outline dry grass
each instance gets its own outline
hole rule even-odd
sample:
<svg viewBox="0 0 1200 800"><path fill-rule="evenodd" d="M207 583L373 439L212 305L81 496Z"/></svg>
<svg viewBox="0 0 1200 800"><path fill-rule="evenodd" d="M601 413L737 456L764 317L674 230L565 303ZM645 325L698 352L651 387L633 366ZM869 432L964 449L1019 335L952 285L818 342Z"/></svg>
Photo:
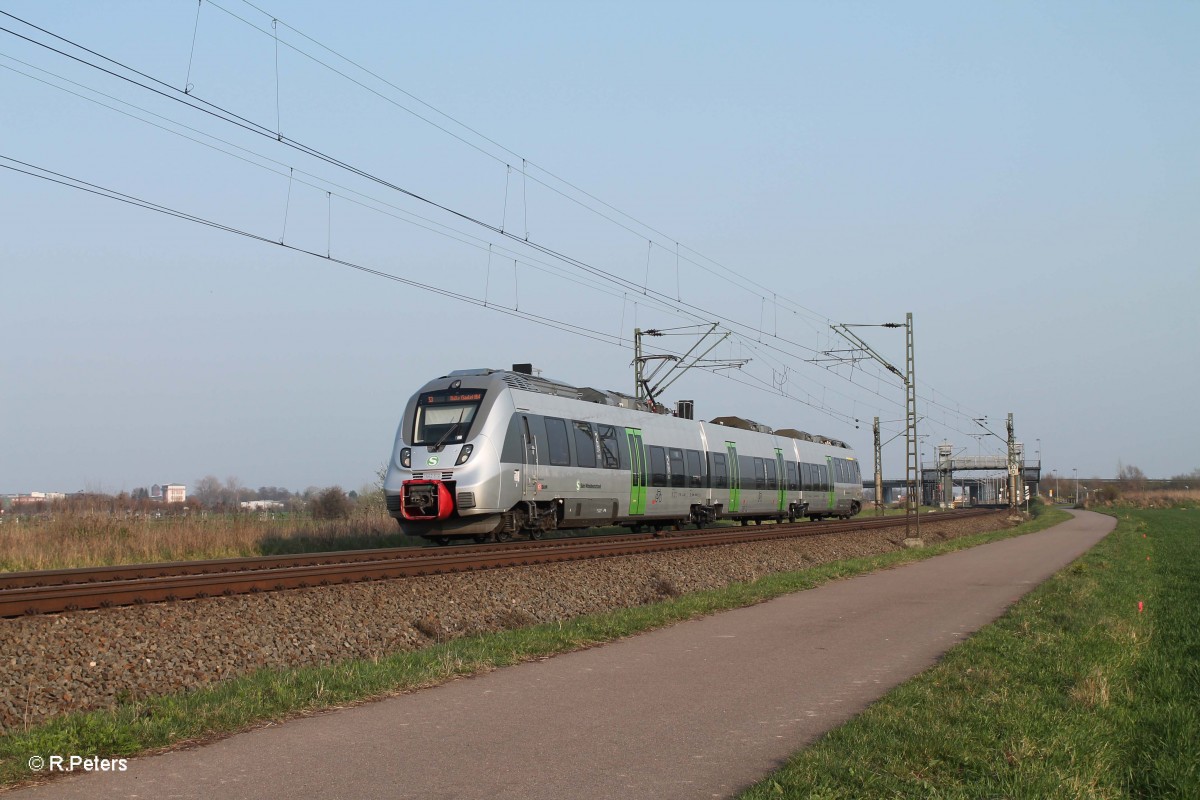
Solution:
<svg viewBox="0 0 1200 800"><path fill-rule="evenodd" d="M400 534L394 521L381 509L363 510L344 520L318 521L306 515L200 514L174 517L126 516L90 511L4 519L0 526L0 571L20 571L136 563L204 559L393 546L414 543Z"/></svg>
<svg viewBox="0 0 1200 800"><path fill-rule="evenodd" d="M1119 492L1119 497L1115 502L1121 506L1148 509L1158 508L1191 507L1200 506L1200 488L1186 489L1133 489L1121 488ZM1113 506L1114 502L1106 502L1105 506Z"/></svg>
<svg viewBox="0 0 1200 800"><path fill-rule="evenodd" d="M1070 696L1073 701L1089 708L1107 708L1110 701L1110 691L1108 679L1101 667L1095 667L1093 671L1077 683L1070 691Z"/></svg>

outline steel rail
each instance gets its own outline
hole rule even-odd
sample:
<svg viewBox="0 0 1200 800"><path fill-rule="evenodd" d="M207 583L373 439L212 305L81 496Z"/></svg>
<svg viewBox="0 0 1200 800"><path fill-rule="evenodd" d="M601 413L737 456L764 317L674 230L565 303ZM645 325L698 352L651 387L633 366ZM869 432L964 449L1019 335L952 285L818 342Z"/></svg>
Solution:
<svg viewBox="0 0 1200 800"><path fill-rule="evenodd" d="M233 559L216 561L225 568L217 572L165 575L22 587L0 590L0 617L112 607L116 606L353 583L361 581L411 577L647 553L903 526L902 519L883 518L839 523L758 526L696 531L668 536L626 536L523 542L501 547L406 548L375 551L375 557L355 560L335 560L345 553L319 554L327 559L303 557L306 563L283 566L261 566L262 559ZM939 513L928 520L932 524L997 513L989 509ZM370 551L349 551L357 557ZM235 568L230 562L242 562L242 568Z"/></svg>
<svg viewBox="0 0 1200 800"><path fill-rule="evenodd" d="M570 543L572 539L552 539L548 540L524 540L499 543L462 545L436 548L416 545L398 547L200 560L194 560L0 573L0 590L138 579L173 576L218 574L256 569L273 569L317 565L387 560L392 558L421 557L431 552L478 552L491 548L517 549ZM638 540L654 536L648 534L616 534L596 536L607 541L617 541L629 538Z"/></svg>

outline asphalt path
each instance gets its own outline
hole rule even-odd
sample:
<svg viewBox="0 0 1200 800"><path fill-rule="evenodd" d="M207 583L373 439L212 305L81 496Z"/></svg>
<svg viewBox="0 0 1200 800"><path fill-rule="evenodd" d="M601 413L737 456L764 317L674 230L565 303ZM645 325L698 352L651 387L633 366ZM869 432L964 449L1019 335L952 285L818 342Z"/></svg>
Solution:
<svg viewBox="0 0 1200 800"><path fill-rule="evenodd" d="M516 666L391 699L259 729L193 749L129 760L127 771L73 776L10 794L14 798L271 798L275 797L563 800L728 797L780 766L789 755L845 721L898 684L931 666L941 655L1102 539L1116 525L1112 517L1074 511L1074 519L1053 528L846 580L587 650Z"/></svg>

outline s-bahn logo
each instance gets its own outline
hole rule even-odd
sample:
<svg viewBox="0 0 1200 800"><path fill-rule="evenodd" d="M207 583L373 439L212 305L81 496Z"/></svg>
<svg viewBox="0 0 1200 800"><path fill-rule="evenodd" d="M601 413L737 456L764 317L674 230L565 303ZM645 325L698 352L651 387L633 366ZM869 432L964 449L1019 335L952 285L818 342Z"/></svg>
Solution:
<svg viewBox="0 0 1200 800"><path fill-rule="evenodd" d="M433 455L428 458L427 463L428 466L434 466L438 465L439 461L439 457L437 455Z"/></svg>

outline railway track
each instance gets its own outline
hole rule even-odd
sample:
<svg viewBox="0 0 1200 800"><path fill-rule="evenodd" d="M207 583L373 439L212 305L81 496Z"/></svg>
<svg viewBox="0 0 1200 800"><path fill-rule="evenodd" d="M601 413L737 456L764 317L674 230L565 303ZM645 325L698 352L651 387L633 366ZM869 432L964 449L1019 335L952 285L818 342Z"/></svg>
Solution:
<svg viewBox="0 0 1200 800"><path fill-rule="evenodd" d="M0 574L0 617L71 611L349 583L618 556L882 528L903 527L904 518L886 517L834 522L783 524L696 530L658 536L648 533L431 548L394 548L310 554L162 563ZM970 509L921 517L927 525L998 513L991 509Z"/></svg>

